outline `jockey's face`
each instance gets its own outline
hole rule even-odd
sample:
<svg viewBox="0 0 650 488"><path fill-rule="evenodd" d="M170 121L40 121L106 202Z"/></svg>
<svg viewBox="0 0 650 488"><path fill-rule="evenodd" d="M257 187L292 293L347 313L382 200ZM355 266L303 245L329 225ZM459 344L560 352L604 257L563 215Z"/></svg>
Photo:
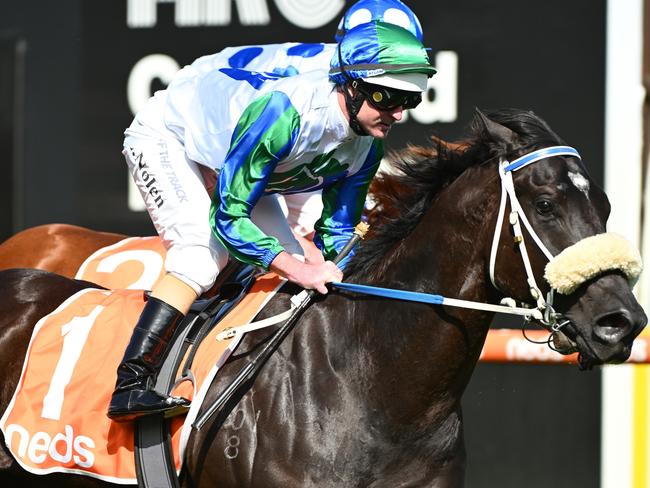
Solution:
<svg viewBox="0 0 650 488"><path fill-rule="evenodd" d="M385 138L391 128L392 124L402 119L404 110L416 107L422 100L421 93L401 90L374 84L361 80L356 80L351 88L361 93L365 99L357 116L357 120L363 129L370 135L377 138Z"/></svg>
<svg viewBox="0 0 650 488"><path fill-rule="evenodd" d="M365 99L357 115L357 120L361 126L370 136L381 139L385 138L393 124L401 120L403 116L403 110L402 106L398 106L390 110L381 110L376 108Z"/></svg>
<svg viewBox="0 0 650 488"><path fill-rule="evenodd" d="M370 136L381 139L385 138L394 123L400 121L403 117L404 106L414 107L416 104L412 95L402 100L403 104L397 104L390 108L383 108L376 103L369 102L368 97L364 92L363 102L356 116L356 120L364 131ZM344 88L338 91L338 99L339 105L345 117L349 120L349 115L346 104L343 90L347 90L351 96L355 95L356 87L351 86L346 84ZM417 102L421 101L421 97L419 93L415 95L418 99ZM390 101L395 101L395 97L391 97Z"/></svg>

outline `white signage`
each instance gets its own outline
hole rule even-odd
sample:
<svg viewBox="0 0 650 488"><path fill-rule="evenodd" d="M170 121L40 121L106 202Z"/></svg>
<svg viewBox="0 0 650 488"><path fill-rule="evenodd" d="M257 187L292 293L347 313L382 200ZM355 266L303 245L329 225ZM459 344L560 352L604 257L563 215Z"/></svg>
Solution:
<svg viewBox="0 0 650 488"><path fill-rule="evenodd" d="M232 0L127 0L127 26L134 29L151 28L156 26L158 4L167 3L174 3L174 13L175 25L179 27L219 26L229 25L232 21ZM296 26L306 29L314 29L327 24L339 15L345 6L345 0L330 0L326 3L319 0L274 0L275 5L284 18ZM237 17L242 25L267 25L271 23L271 18L268 5L268 0L233 0L237 10Z"/></svg>

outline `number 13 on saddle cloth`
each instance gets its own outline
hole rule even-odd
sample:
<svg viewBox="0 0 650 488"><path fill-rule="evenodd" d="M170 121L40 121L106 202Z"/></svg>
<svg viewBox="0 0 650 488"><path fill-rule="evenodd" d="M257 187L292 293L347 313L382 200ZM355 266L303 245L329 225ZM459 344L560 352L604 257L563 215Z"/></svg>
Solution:
<svg viewBox="0 0 650 488"><path fill-rule="evenodd" d="M103 290L87 288L70 297L53 312L40 320L34 328L18 386L8 407L0 420L0 426L11 453L24 469L37 475L57 472L78 473L116 483L137 483L133 450L134 427L132 423L115 423L105 415L115 380L116 368L144 305L143 289L149 289L162 272L165 251L158 238L131 238L98 251L87 259L77 274L78 278L97 281L104 286L120 285L123 289ZM280 277L270 274L258 278L251 291L218 325L198 347L192 366L196 389L188 382L181 383L174 392L194 400L186 418L174 418L171 423L172 445L177 471L181 468L183 450L189 436L191 426L210 383L239 341L240 335L229 341L216 341L215 336L225 328L248 323L284 282Z"/></svg>

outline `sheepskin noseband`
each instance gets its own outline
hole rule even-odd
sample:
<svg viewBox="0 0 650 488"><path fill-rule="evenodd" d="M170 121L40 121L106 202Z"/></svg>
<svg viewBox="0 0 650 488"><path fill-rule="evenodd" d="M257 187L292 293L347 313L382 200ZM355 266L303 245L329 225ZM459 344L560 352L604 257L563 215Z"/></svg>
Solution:
<svg viewBox="0 0 650 488"><path fill-rule="evenodd" d="M592 278L607 271L619 270L625 274L631 286L635 284L642 270L642 261L639 251L624 237L614 233L604 233L585 238L573 245L565 249L551 260L545 268L545 278L551 286L561 294L569 295L583 283Z"/></svg>

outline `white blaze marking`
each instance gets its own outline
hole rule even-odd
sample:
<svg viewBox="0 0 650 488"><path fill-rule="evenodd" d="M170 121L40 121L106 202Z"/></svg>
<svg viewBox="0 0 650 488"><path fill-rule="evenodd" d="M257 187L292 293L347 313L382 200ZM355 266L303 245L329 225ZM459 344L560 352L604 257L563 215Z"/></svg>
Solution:
<svg viewBox="0 0 650 488"><path fill-rule="evenodd" d="M590 185L588 180L584 176L579 173L569 172L568 174L569 178L573 184L578 190L582 192L588 197L588 194Z"/></svg>

